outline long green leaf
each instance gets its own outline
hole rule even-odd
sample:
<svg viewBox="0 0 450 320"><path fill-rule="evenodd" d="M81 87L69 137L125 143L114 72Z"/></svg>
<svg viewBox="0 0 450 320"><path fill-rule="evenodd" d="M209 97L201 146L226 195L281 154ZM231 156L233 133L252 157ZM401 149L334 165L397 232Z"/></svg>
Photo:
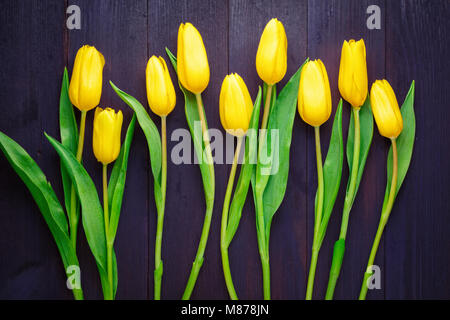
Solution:
<svg viewBox="0 0 450 320"><path fill-rule="evenodd" d="M133 109L135 113L140 126L143 131L147 141L150 156L152 172L154 179L154 188L155 202L157 207L157 211L160 212L163 206L163 200L161 192L161 140L159 132L156 126L140 102L132 96L121 90L110 81L111 86L119 96L127 105Z"/></svg>
<svg viewBox="0 0 450 320"><path fill-rule="evenodd" d="M107 275L106 266L106 237L103 214L103 210L94 184L91 178L82 165L78 162L73 154L56 140L45 133L45 135L60 157L68 173L75 188L81 204L82 215L81 213L83 226L86 236L87 241L96 261L102 283L103 293L108 292L109 284L105 277Z"/></svg>
<svg viewBox="0 0 450 320"><path fill-rule="evenodd" d="M342 99L340 99L334 119L328 151L323 167L324 187L323 210L319 231L319 247L320 247L325 236L327 227L335 202L339 190L341 179L344 153L342 127Z"/></svg>
<svg viewBox="0 0 450 320"><path fill-rule="evenodd" d="M195 95L190 92L183 87L179 81L179 86L185 97L185 109L186 117L191 134L191 135L198 160L205 159L203 152L204 146L201 130L196 130L195 123L199 123L200 121ZM207 205L212 206L214 199L214 194L210 191L214 189L211 182L215 180L211 175L210 169L206 161L202 160L199 164L202 177L205 197ZM177 59L166 47L166 51L175 70L177 73ZM205 123L207 130L208 128L205 117Z"/></svg>
<svg viewBox="0 0 450 320"><path fill-rule="evenodd" d="M273 216L281 204L285 194L289 170L289 157L292 135L292 131L297 105L297 99L300 76L302 68L307 59L292 77L281 91L278 96L269 117L268 123L267 140L266 146L270 149L266 154L271 154L278 151L278 162L271 165L272 170L263 194L264 215L266 240L268 242L270 232L270 228ZM272 145L272 140L275 140L275 150L271 151ZM256 187L257 192L259 187Z"/></svg>
<svg viewBox="0 0 450 320"><path fill-rule="evenodd" d="M68 89L69 91L69 82L67 68L64 69L64 70L61 88L59 113L60 125L60 131L61 143L75 155L77 151L78 141L78 130L75 118L73 107L69 98ZM71 194L72 184L69 176L61 162L61 173L65 205L67 214L69 215L71 208ZM79 216L79 206L77 202L76 209L77 207L77 216Z"/></svg>
<svg viewBox="0 0 450 320"><path fill-rule="evenodd" d="M58 247L65 269L69 266L73 265L80 266L68 234L68 225L64 211L59 202L56 195L46 177L37 164L22 147L13 140L0 131L0 148L4 154L14 170L22 180L29 190L50 230Z"/></svg>
<svg viewBox="0 0 450 320"><path fill-rule="evenodd" d="M134 133L136 118L135 114L134 114L127 131L126 136L119 155L112 170L108 187L108 192L111 211L110 216L110 221L108 233L110 241L114 241L116 235L121 208L125 184L128 161L130 148Z"/></svg>
<svg viewBox="0 0 450 320"><path fill-rule="evenodd" d="M368 95L364 104L361 108L359 112L360 118L360 150L359 163L357 177L354 194L353 193L352 204L355 198L361 181L371 144L373 135L373 116L371 110L370 99L369 95ZM353 161L354 128L354 121L353 112L352 112L349 126L346 153L349 169L349 176L351 176L351 173ZM350 178L347 184L347 191L348 191L350 180Z"/></svg>
<svg viewBox="0 0 450 320"><path fill-rule="evenodd" d="M241 170L230 207L228 223L226 230L226 246L228 247L232 240L237 230L240 220L242 214L242 210L246 199L250 182L254 169L254 160L256 159L257 147L257 134L259 119L261 100L261 89L259 89L257 97L255 101L249 128L249 132L246 138L244 163L241 166Z"/></svg>
<svg viewBox="0 0 450 320"><path fill-rule="evenodd" d="M401 108L401 112L403 120L403 130L397 139L398 165L398 171L396 196L404 180L410 164L414 145L416 126L414 108L414 103L415 83L413 80L409 90L409 91ZM385 197L383 205L383 209L387 203L392 176L392 168L393 164L392 153L392 145L388 153L387 167L387 184L385 193Z"/></svg>

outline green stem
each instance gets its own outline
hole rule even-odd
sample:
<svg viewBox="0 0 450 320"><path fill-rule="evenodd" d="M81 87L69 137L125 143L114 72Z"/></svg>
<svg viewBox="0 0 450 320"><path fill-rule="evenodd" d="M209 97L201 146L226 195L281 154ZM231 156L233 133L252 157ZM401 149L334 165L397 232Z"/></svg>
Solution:
<svg viewBox="0 0 450 320"><path fill-rule="evenodd" d="M107 179L107 164L103 164L103 191L104 213L104 220L105 230L107 249L107 271L109 286L110 291L108 296L104 300L113 300L114 295L113 292L114 291L113 286L112 258L112 251L113 245L110 240L108 234L109 236L109 213L108 202Z"/></svg>
<svg viewBox="0 0 450 320"><path fill-rule="evenodd" d="M270 112L271 98L272 93L273 85L267 85L267 91L265 99L265 103L262 121L261 129L266 129Z"/></svg>
<svg viewBox="0 0 450 320"><path fill-rule="evenodd" d="M161 184L162 204L161 212L158 212L157 225L155 247L155 260L154 283L154 300L160 300L161 288L162 275L163 271L161 254L162 240L163 226L165 206L166 191L167 177L167 162L166 121L166 116L161 116L161 134L162 156Z"/></svg>
<svg viewBox="0 0 450 320"><path fill-rule="evenodd" d="M348 227L349 216L353 203L355 197L357 180L359 167L360 149L360 126L359 109L352 107L352 111L354 116L354 127L353 160L349 185L344 202L342 219L339 240L345 240ZM333 254L332 266L330 269L330 275L325 299L329 300L333 299L335 287L338 280L342 264L343 255L343 251L335 252L334 249ZM345 249L339 248L339 250L343 250Z"/></svg>
<svg viewBox="0 0 450 320"><path fill-rule="evenodd" d="M345 239L348 227L349 216L353 203L355 196L357 179L359 166L360 148L360 128L359 109L352 107L352 111L354 116L354 135L353 156L353 160L351 172L350 182L348 192L346 193L343 210L343 215L342 222L341 226L340 239Z"/></svg>
<svg viewBox="0 0 450 320"><path fill-rule="evenodd" d="M75 187L72 184L71 188L70 209L69 217L70 239L75 252L76 252L77 234L77 229L78 225L79 217L77 213L77 200ZM86 111L82 111L80 121L80 127L76 157L77 161L81 162L83 150L85 133ZM81 288L79 289L72 289L75 300L83 300L83 292Z"/></svg>
<svg viewBox="0 0 450 320"><path fill-rule="evenodd" d="M70 238L74 249L76 252L77 231L78 221L79 217L78 217L76 208L77 204L76 191L74 186L72 184L71 191L71 196L70 219ZM81 162L83 150L84 143L85 129L86 115L87 111L81 111L80 127L79 136L76 156L77 162Z"/></svg>
<svg viewBox="0 0 450 320"><path fill-rule="evenodd" d="M83 292L81 288L79 289L72 289L75 300L84 300Z"/></svg>
<svg viewBox="0 0 450 320"><path fill-rule="evenodd" d="M238 300L238 298L234 287L230 269L228 253L228 245L226 242L226 235L228 220L230 200L234 182L238 158L240 151L242 143L243 137L238 137L238 141L232 165L225 196L222 214L221 231L221 245L222 263L225 280L228 291L231 299L234 300Z"/></svg>
<svg viewBox="0 0 450 320"><path fill-rule="evenodd" d="M270 271L268 243L266 240L266 234L264 218L263 192L257 192L256 197L257 206L256 211L257 235L258 244L263 276L263 294L265 300L271 300L270 287ZM270 114L271 100L273 88L273 85L268 85L265 100L264 110L259 139L258 152L258 163L260 160L262 155L261 154L263 146L266 142L268 119Z"/></svg>
<svg viewBox="0 0 450 320"><path fill-rule="evenodd" d="M313 244L311 262L308 279L306 296L306 300L311 300L313 291L315 274L319 251L320 250L319 243L319 232L322 214L324 191L323 171L321 150L320 139L320 127L314 127L315 132L316 152L318 182L317 201L317 206L315 212L315 214Z"/></svg>
<svg viewBox="0 0 450 320"><path fill-rule="evenodd" d="M380 220L379 224L374 241L370 254L363 281L360 293L359 300L365 300L368 288L367 283L368 280L372 274L369 269L373 264L384 229L386 225L395 200L397 186L398 164L398 157L397 153L396 138L391 139L392 144L393 158L393 164L391 185L388 200L382 211Z"/></svg>
<svg viewBox="0 0 450 320"><path fill-rule="evenodd" d="M182 297L183 300L188 300L191 295L204 259L204 253L208 238L211 223L214 201L215 186L214 167L211 149L210 147L209 136L206 125L203 105L201 97L201 94L196 94L199 117L201 122L202 128L203 141L205 146L205 151L211 179L210 184L211 189L207 192L205 192L206 202L206 208L205 217L200 240L196 255L185 290Z"/></svg>

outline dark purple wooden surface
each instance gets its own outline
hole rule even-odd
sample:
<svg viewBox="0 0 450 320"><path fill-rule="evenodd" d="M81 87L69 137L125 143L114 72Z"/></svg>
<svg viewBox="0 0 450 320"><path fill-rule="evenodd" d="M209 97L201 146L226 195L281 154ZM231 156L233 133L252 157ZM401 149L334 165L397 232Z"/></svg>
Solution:
<svg viewBox="0 0 450 320"><path fill-rule="evenodd" d="M83 44L93 44L105 55L104 83L101 105L123 109L127 124L132 114L130 109L117 97L108 84L109 79L146 105L145 68L149 55L161 55L168 61L164 51L166 46L175 53L179 22L189 21L197 26L204 39L211 67L211 83L203 95L209 127L222 130L219 119L218 96L222 79L227 73L238 72L245 80L253 97L261 83L255 70L254 61L259 38L266 21L276 16L285 24L288 40L288 70L282 86L307 56L322 59L327 67L335 110L339 97L337 82L341 46L344 39L363 37L366 43L369 82L386 76L402 103L412 79L416 80L415 106L417 126L414 154L408 174L397 199L376 259L382 270L382 290L370 291L368 297L374 299L393 299L450 298L450 241L448 236L450 225L448 125L450 117L447 104L450 99L448 24L450 5L449 1L289 1L253 1L239 0L217 1L134 0L130 1L3 1L0 14L0 102L1 106L0 129L20 143L40 165L60 197L62 196L57 155L43 136L43 131L58 137L58 106L61 76L65 65L71 70L76 50ZM71 299L71 293L65 288L64 271L53 239L30 194L4 158L0 158L0 299ZM312 128L306 125L296 116L293 132L288 186L285 199L273 221L270 248L272 276L272 296L276 299L304 299L312 240L314 196L317 182ZM115 245L119 271L118 299L150 299L153 295L153 254L156 214L147 148L144 136L138 127L132 146L124 202ZM203 221L204 201L199 170L196 165L176 165L168 163L168 190L163 243L164 274L162 296L167 299L177 299L181 296L195 253ZM363 273L378 222L385 187L387 143L375 129L373 142L362 181L351 216L342 275L336 289L336 299L357 298ZM256 237L253 201L249 194L239 229L230 249L231 268L237 291L241 298L256 299L263 297ZM217 164L216 169L216 198L214 215L203 267L192 297L196 299L227 299L220 261L219 240L221 211L229 165ZM348 170L345 164L341 188L319 258L314 298L322 298L325 293L333 243L338 237L343 199ZM80 227L78 253L82 269L83 288L86 298L101 298L101 291L95 264ZM95 183L100 186L101 170L91 151L92 113L88 117L84 162ZM169 136L176 128L186 128L183 97L177 89L177 106L168 119ZM69 31L65 26L67 5L76 4L81 8L82 29ZM381 8L381 30L368 30L366 8L375 3ZM323 153L327 149L331 128L331 120L322 129ZM346 138L350 108L344 104L344 133ZM169 140L169 152L177 142Z"/></svg>

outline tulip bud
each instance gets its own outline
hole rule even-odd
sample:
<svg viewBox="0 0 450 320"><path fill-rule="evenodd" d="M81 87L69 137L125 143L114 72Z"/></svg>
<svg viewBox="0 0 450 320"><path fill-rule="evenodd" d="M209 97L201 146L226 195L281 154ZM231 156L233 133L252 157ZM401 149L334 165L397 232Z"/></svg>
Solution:
<svg viewBox="0 0 450 320"><path fill-rule="evenodd" d="M344 41L342 48L339 75L338 84L339 90L343 98L356 108L360 108L364 103L367 96L368 88L368 84L366 60L366 51L364 41L363 39L356 41L352 39L348 42Z"/></svg>
<svg viewBox="0 0 450 320"><path fill-rule="evenodd" d="M148 62L146 70L146 85L148 102L151 110L156 114L160 116L167 116L174 108L176 101L176 97L174 87L171 80L165 60L161 57L152 56Z"/></svg>
<svg viewBox="0 0 450 320"><path fill-rule="evenodd" d="M256 67L258 75L263 81L269 85L272 85L280 81L285 75L287 68L287 38L283 24L275 18L268 22L262 34L258 48L256 58Z"/></svg>
<svg viewBox="0 0 450 320"><path fill-rule="evenodd" d="M303 120L312 126L319 126L328 120L331 114L332 105L331 104L331 95L329 82L327 72L325 67L321 60L319 59L313 61L309 61L303 66L300 79L298 98L298 112Z"/></svg>
<svg viewBox="0 0 450 320"><path fill-rule="evenodd" d="M116 160L119 154L121 145L121 129L123 120L123 116L120 110L116 113L113 109L109 108L104 109L97 107L95 111L93 131L93 148L94 154L98 161L106 165Z"/></svg>
<svg viewBox="0 0 450 320"><path fill-rule="evenodd" d="M210 71L206 52L202 38L197 29L190 23L185 24L181 23L179 28L178 35L177 65L178 77L183 87L195 94L198 94L204 91L208 85L210 77Z"/></svg>
<svg viewBox="0 0 450 320"><path fill-rule="evenodd" d="M80 111L88 111L99 105L102 89L102 74L105 61L103 55L93 46L85 45L78 50L75 60L69 87L69 97L73 105L75 105Z"/></svg>
<svg viewBox="0 0 450 320"><path fill-rule="evenodd" d="M372 111L380 134L385 137L390 138L397 138L403 128L403 122L402 117L394 91L387 80L376 80L372 86L370 94L370 99Z"/></svg>
<svg viewBox="0 0 450 320"><path fill-rule="evenodd" d="M247 87L242 78L236 73L226 76L222 84L220 95L220 100L219 104L220 110L220 116L221 122L225 130L229 133L236 136L243 136L247 132L251 118L253 109L253 104Z"/></svg>

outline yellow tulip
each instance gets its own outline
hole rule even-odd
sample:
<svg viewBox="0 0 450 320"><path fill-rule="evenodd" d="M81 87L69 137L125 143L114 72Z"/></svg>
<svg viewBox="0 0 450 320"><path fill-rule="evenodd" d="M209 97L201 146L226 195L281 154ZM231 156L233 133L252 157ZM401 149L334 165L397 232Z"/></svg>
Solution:
<svg viewBox="0 0 450 320"><path fill-rule="evenodd" d="M331 95L329 82L327 72L325 67L321 60L318 59L313 61L309 61L303 66L300 79L298 98L298 111L302 119L309 124L313 126L319 126L328 120L331 114L332 105L331 104Z"/></svg>
<svg viewBox="0 0 450 320"><path fill-rule="evenodd" d="M342 48L338 84L339 90L343 98L350 103L353 107L358 108L363 105L368 93L368 84L366 60L366 50L363 38L362 40L357 41L353 40L348 41L344 41Z"/></svg>
<svg viewBox="0 0 450 320"><path fill-rule="evenodd" d="M190 23L185 24L181 23L179 28L178 35L177 63L178 77L183 87L195 94L198 94L204 91L208 85L210 77L210 71L205 47L201 36L197 29Z"/></svg>
<svg viewBox="0 0 450 320"><path fill-rule="evenodd" d="M247 87L242 78L236 73L226 76L222 84L220 95L220 100L219 104L220 110L220 116L221 122L225 130L229 133L236 136L243 136L247 132L252 114L253 108L253 104Z"/></svg>
<svg viewBox="0 0 450 320"><path fill-rule="evenodd" d="M272 85L280 81L285 75L287 68L287 38L283 24L275 18L268 22L262 34L258 48L256 58L256 67L258 75L263 81L269 85Z"/></svg>
<svg viewBox="0 0 450 320"><path fill-rule="evenodd" d="M82 111L88 111L99 105L102 89L102 74L105 61L103 55L93 46L85 45L78 50L75 60L71 79L69 87L69 97L73 105Z"/></svg>
<svg viewBox="0 0 450 320"><path fill-rule="evenodd" d="M373 114L378 127L379 132L382 136L393 139L398 137L403 128L403 122L402 117L394 91L387 80L376 80L372 86L370 94L370 100Z"/></svg>
<svg viewBox="0 0 450 320"><path fill-rule="evenodd" d="M148 62L146 70L146 85L148 102L151 110L156 114L160 116L167 116L174 108L176 101L176 97L175 92L165 60L161 57L152 56Z"/></svg>
<svg viewBox="0 0 450 320"><path fill-rule="evenodd" d="M105 165L110 163L117 159L120 151L121 141L121 129L123 120L123 116L120 110L116 113L113 109L109 108L103 109L99 107L95 110L93 136L93 148L94 154L98 161Z"/></svg>

